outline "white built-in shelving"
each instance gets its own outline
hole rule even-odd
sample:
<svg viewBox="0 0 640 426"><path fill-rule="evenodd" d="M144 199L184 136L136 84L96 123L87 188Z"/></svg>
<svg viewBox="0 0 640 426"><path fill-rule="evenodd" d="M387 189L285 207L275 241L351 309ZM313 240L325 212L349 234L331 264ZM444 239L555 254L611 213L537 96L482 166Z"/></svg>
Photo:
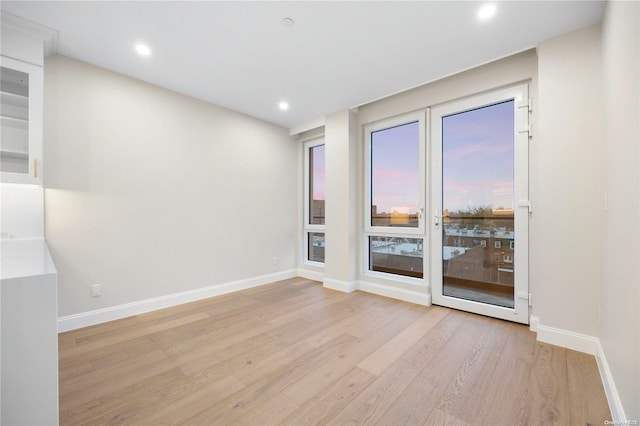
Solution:
<svg viewBox="0 0 640 426"><path fill-rule="evenodd" d="M3 182L40 184L42 180L42 71L42 67L2 56L0 72L0 170Z"/></svg>
<svg viewBox="0 0 640 426"><path fill-rule="evenodd" d="M2 224L2 235L0 247L0 425L59 425L58 397L57 274L44 237L44 192L42 177L43 125L43 69L45 53L55 54L56 32L50 29L1 11L0 16L0 130L0 181Z"/></svg>

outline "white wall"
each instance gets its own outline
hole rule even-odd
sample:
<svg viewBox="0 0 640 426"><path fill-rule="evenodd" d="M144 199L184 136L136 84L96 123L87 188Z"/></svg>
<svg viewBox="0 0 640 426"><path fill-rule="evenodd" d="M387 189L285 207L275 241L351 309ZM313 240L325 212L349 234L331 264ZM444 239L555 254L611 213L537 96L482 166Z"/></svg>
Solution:
<svg viewBox="0 0 640 426"><path fill-rule="evenodd" d="M47 167L45 177L45 221L46 237L59 274L59 315L64 316L293 269L296 265L298 194L298 146L285 129L65 57L55 56L45 61L45 113L44 142ZM94 283L102 283L102 297L91 299L89 286Z"/></svg>
<svg viewBox="0 0 640 426"><path fill-rule="evenodd" d="M42 238L44 235L44 205L43 189L41 186L33 185L6 183L0 184L0 228L2 232L2 238Z"/></svg>
<svg viewBox="0 0 640 426"><path fill-rule="evenodd" d="M605 154L604 187L608 200L608 208L604 218L604 248L601 292L602 322L600 330L600 340L624 409L627 419L640 419L640 230L640 108L640 2L608 2L603 28L605 132L603 142Z"/></svg>
<svg viewBox="0 0 640 426"><path fill-rule="evenodd" d="M538 164L533 179L537 180L538 196L534 207L538 222L537 234L531 237L539 241L537 269L539 274L538 295L535 302L541 325L596 337L598 330L599 283L602 246L601 222L604 208L601 165L603 129L603 106L601 52L600 44L601 26L593 26L541 43L538 47L538 130L534 142L537 146Z"/></svg>
<svg viewBox="0 0 640 426"><path fill-rule="evenodd" d="M356 183L356 152L357 134L356 115L347 109L327 116L325 126L326 167L327 171L326 180L326 241L324 283L326 287L338 289L345 291L352 291L356 288L357 254L358 231L356 225L357 203L360 199L357 192Z"/></svg>

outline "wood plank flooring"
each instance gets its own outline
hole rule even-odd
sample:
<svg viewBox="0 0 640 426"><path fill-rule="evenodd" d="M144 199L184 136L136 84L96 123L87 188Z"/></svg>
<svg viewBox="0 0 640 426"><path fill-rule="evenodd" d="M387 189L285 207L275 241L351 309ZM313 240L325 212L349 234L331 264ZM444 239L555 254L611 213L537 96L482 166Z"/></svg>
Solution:
<svg viewBox="0 0 640 426"><path fill-rule="evenodd" d="M60 372L60 425L130 424L135 425L309 425L313 424L446 425L601 425L611 418L595 361L592 356L537 342L529 327L435 306L429 308L360 292L347 294L324 289L320 283L298 278L61 334L59 338Z"/></svg>

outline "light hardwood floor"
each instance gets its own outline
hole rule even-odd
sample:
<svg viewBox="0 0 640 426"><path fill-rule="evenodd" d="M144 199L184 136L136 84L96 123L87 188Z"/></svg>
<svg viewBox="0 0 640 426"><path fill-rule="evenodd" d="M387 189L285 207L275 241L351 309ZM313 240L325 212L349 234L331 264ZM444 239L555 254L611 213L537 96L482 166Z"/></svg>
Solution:
<svg viewBox="0 0 640 426"><path fill-rule="evenodd" d="M187 425L305 425L310 424L449 425L602 425L610 416L594 357L538 342L529 327L439 307L425 307L359 292L347 294L324 289L320 283L298 278L61 334L59 338L60 366L60 424L65 425L100 424Z"/></svg>

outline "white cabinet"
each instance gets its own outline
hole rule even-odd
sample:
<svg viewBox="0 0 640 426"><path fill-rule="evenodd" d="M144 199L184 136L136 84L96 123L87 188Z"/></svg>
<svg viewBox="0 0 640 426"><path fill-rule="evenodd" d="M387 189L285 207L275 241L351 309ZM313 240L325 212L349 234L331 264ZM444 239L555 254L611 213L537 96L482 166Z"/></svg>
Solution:
<svg viewBox="0 0 640 426"><path fill-rule="evenodd" d="M42 67L2 56L0 60L0 125L0 169L2 182L42 184L42 150L43 94L43 71Z"/></svg>
<svg viewBox="0 0 640 426"><path fill-rule="evenodd" d="M0 425L57 425L59 416L58 405L58 348L57 325L57 272L51 259L45 240L41 239L3 240L0 247L2 253L0 273L0 361L0 408Z"/></svg>
<svg viewBox="0 0 640 426"><path fill-rule="evenodd" d="M2 236L0 247L0 425L58 425L57 286L57 274L44 239L44 214L42 177L43 125L43 67L45 52L54 53L56 33L51 30L2 12L0 17L0 225Z"/></svg>

